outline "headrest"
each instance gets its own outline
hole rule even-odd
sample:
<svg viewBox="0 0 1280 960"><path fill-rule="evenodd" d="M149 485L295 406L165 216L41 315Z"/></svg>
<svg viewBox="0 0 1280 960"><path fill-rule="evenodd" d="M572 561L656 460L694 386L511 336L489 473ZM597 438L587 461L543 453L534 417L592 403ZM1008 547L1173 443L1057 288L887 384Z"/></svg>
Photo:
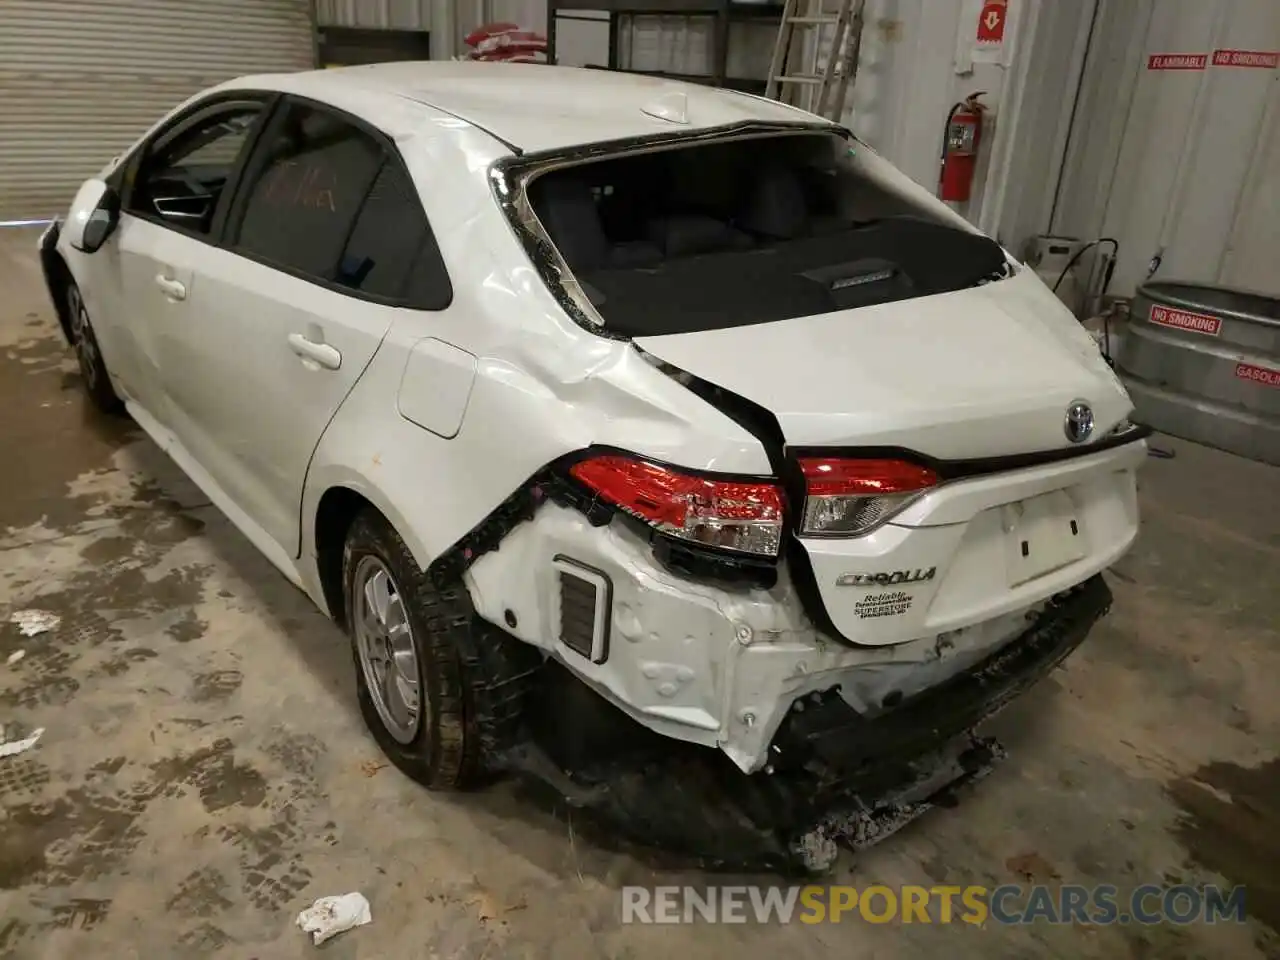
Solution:
<svg viewBox="0 0 1280 960"><path fill-rule="evenodd" d="M708 216L691 214L673 216L651 221L648 225L648 232L651 239L660 246L668 257L688 256L709 252L736 249L751 245L748 237L724 223Z"/></svg>
<svg viewBox="0 0 1280 960"><path fill-rule="evenodd" d="M745 228L757 234L776 239L790 239L803 234L808 224L808 210L803 188L797 175L787 167L775 164L762 168L758 173L740 223Z"/></svg>
<svg viewBox="0 0 1280 960"><path fill-rule="evenodd" d="M589 271L605 265L609 258L609 243L599 216L590 187L587 183L574 177L551 176L539 183L541 199L538 212L552 240L570 267L576 271Z"/></svg>

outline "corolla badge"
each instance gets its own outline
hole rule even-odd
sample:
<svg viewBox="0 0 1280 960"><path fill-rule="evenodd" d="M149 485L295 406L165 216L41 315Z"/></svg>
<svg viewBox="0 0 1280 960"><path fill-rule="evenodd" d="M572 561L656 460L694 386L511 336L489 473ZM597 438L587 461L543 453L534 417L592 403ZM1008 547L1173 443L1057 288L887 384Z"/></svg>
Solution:
<svg viewBox="0 0 1280 960"><path fill-rule="evenodd" d="M1074 401L1067 409L1064 421L1064 431L1068 440L1074 443L1081 443L1088 439L1093 432L1094 422L1094 413L1088 404L1082 401Z"/></svg>
<svg viewBox="0 0 1280 960"><path fill-rule="evenodd" d="M936 566L926 569L921 569L858 573L843 573L836 578L836 586L883 586L914 583L932 580L936 574Z"/></svg>

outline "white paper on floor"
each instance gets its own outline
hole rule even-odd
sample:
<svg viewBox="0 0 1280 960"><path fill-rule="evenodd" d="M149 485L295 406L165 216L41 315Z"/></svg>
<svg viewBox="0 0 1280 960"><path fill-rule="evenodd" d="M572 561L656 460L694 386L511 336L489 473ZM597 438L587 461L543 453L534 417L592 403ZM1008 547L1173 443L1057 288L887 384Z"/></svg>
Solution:
<svg viewBox="0 0 1280 960"><path fill-rule="evenodd" d="M317 898L312 906L300 912L296 922L304 931L312 934L314 944L319 945L341 932L370 923L372 918L369 902L358 891L342 895Z"/></svg>
<svg viewBox="0 0 1280 960"><path fill-rule="evenodd" d="M44 732L44 728L36 728L31 735L21 740L0 742L0 758L21 754L35 746Z"/></svg>
<svg viewBox="0 0 1280 960"><path fill-rule="evenodd" d="M22 660L25 655L25 649L19 649L12 652L7 658L7 664L11 666Z"/></svg>
<svg viewBox="0 0 1280 960"><path fill-rule="evenodd" d="M35 636L55 629L60 624L60 617L50 612L37 609L27 609L13 613L9 621L17 625L22 636L30 637Z"/></svg>

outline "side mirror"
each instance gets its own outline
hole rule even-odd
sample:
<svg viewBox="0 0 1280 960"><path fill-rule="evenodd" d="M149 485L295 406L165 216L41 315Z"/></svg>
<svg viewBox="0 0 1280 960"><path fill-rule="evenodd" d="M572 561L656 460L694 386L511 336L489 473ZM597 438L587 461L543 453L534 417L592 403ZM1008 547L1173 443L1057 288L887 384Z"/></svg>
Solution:
<svg viewBox="0 0 1280 960"><path fill-rule="evenodd" d="M63 229L69 243L76 249L86 253L93 253L105 243L118 224L120 207L118 194L105 182L95 178L85 182L76 195L68 220Z"/></svg>

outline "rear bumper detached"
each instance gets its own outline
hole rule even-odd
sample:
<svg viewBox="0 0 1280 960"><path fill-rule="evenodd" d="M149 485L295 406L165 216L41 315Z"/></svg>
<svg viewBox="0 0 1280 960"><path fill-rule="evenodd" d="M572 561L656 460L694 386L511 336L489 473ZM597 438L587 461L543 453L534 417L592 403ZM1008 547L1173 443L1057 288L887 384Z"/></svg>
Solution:
<svg viewBox="0 0 1280 960"><path fill-rule="evenodd" d="M838 844L856 849L880 841L936 805L952 802L954 788L984 777L1005 752L995 739L975 737L974 729L1055 668L1083 639L1110 607L1111 593L1099 574L1055 597L1022 634L970 669L872 716L857 713L834 690L812 696L794 706L771 742L769 770L752 775L744 774L717 751L665 740L663 748L639 758L572 772L557 785L564 799L609 834L718 868L809 873L825 870L835 860ZM546 783L548 778L517 758L514 765Z"/></svg>

